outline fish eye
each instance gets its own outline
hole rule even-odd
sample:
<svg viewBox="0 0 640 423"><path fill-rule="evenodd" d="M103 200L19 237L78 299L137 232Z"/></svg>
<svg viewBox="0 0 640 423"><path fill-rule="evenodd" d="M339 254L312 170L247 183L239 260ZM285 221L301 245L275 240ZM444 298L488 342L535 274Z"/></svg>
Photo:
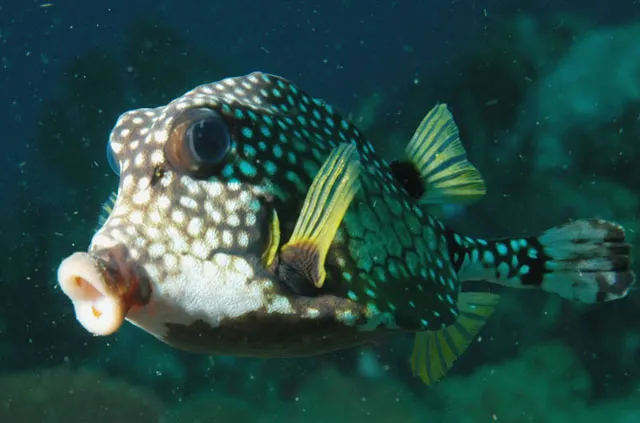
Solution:
<svg viewBox="0 0 640 423"><path fill-rule="evenodd" d="M115 156L115 154L112 148L110 142L107 142L106 150L107 160L110 167L115 174L119 176L120 174L120 168L119 163Z"/></svg>
<svg viewBox="0 0 640 423"><path fill-rule="evenodd" d="M176 118L165 148L165 155L170 165L178 172L189 173L197 177L207 177L218 168L225 160L232 146L231 134L225 121L216 111L206 108L189 109Z"/></svg>

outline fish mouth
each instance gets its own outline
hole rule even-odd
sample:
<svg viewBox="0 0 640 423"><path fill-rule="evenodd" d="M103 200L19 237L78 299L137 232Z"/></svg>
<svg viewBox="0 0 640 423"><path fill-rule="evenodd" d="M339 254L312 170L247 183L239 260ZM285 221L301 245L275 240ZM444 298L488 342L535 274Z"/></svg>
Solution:
<svg viewBox="0 0 640 423"><path fill-rule="evenodd" d="M93 254L82 252L76 252L62 261L57 272L58 282L63 292L72 302L77 320L89 332L98 336L104 336L112 334L118 330L124 322L127 314L131 308L144 302L141 294L149 291L148 279L140 277L129 268L124 272L123 266L127 263L114 258L123 257L111 251L105 256L106 260Z"/></svg>

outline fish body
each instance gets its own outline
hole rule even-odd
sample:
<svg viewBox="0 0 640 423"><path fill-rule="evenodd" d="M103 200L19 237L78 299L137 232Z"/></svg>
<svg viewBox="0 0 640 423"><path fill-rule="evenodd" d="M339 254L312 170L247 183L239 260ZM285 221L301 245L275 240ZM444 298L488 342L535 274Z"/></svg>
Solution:
<svg viewBox="0 0 640 423"><path fill-rule="evenodd" d="M472 202L484 194L484 185L478 171L467 160L451 115L443 105L436 106L425 118L406 148L406 157L392 163L383 160L355 126L324 101L310 96L285 78L258 72L196 87L165 106L127 112L118 119L107 146L111 164L120 176L118 191L86 254L77 252L63 261L58 272L59 284L73 302L78 319L92 334L105 335L115 332L125 319L174 347L201 353L272 357L311 355L353 346L398 330L417 333L412 366L427 383L441 376L474 337L497 303L497 295L462 291L462 281L486 280L508 286L541 288L575 301L592 302L623 298L634 281L622 227L605 221L585 220L554 228L537 237L488 241L459 235L427 212L431 204Z"/></svg>

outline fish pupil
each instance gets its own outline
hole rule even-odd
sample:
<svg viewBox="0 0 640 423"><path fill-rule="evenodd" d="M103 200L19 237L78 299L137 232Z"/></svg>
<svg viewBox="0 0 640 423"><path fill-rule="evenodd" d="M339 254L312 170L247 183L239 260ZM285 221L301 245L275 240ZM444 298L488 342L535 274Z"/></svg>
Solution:
<svg viewBox="0 0 640 423"><path fill-rule="evenodd" d="M411 162L395 161L390 164L392 175L405 189L411 197L418 199L422 197L425 192L425 186L421 176L417 168Z"/></svg>
<svg viewBox="0 0 640 423"><path fill-rule="evenodd" d="M198 120L191 124L187 132L191 149L195 157L200 161L206 163L218 163L224 158L231 144L230 134L226 125L219 116L213 116Z"/></svg>

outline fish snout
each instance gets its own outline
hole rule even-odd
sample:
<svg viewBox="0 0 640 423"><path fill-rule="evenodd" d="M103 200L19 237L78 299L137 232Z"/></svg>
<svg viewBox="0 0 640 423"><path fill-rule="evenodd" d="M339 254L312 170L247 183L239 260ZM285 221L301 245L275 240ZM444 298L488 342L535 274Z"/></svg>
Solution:
<svg viewBox="0 0 640 423"><path fill-rule="evenodd" d="M124 247L115 247L96 253L76 252L62 261L58 269L57 275L59 284L62 290L73 303L76 318L85 329L95 335L103 336L112 334L120 328L124 321L127 314L132 307L142 305L148 301L150 290L149 281L126 256Z"/></svg>

